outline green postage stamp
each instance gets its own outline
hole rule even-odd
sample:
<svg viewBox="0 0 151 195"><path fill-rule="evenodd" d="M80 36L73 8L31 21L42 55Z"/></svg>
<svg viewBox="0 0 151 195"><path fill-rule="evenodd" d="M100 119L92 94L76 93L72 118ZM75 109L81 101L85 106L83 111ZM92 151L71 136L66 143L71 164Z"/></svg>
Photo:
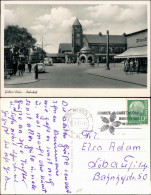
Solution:
<svg viewBox="0 0 151 195"><path fill-rule="evenodd" d="M128 100L127 102L128 118L128 124L148 124L148 100Z"/></svg>

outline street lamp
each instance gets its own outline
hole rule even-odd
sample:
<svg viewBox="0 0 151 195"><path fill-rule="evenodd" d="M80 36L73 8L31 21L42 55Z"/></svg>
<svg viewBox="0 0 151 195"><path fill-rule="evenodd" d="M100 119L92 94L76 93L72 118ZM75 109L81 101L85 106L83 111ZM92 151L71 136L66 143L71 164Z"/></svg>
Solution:
<svg viewBox="0 0 151 195"><path fill-rule="evenodd" d="M107 67L105 68L108 70L110 70L109 65L109 31L107 29L107 49L106 62Z"/></svg>
<svg viewBox="0 0 151 195"><path fill-rule="evenodd" d="M43 52L44 51L43 49L45 46L47 46L47 45L53 45L53 44L49 44L49 43L44 45L42 44L42 62L44 62L44 57L43 57L43 53L45 53ZM43 43L43 42L42 42Z"/></svg>
<svg viewBox="0 0 151 195"><path fill-rule="evenodd" d="M43 48L48 45L52 45L54 44L50 44L48 43L44 45L43 43L44 39L43 35L42 37L42 63L44 61L43 54Z"/></svg>
<svg viewBox="0 0 151 195"><path fill-rule="evenodd" d="M42 35L42 62L44 62L43 53L43 48L48 45L54 45L49 43L48 43L44 45L43 42L44 39Z"/></svg>

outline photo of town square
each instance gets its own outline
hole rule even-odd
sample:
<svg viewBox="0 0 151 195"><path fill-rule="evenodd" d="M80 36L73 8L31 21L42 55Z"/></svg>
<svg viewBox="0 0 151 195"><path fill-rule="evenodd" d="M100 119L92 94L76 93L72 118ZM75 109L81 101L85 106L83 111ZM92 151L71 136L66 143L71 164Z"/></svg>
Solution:
<svg viewBox="0 0 151 195"><path fill-rule="evenodd" d="M148 60L148 54L147 50L148 42L148 23L147 4L143 3L137 4L81 4L8 4L4 4L4 87L7 88L147 88Z"/></svg>

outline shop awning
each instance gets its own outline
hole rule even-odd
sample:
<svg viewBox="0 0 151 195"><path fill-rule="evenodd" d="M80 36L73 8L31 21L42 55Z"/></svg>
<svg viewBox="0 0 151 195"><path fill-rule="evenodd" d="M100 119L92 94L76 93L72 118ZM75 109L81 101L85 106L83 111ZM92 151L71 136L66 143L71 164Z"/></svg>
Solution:
<svg viewBox="0 0 151 195"><path fill-rule="evenodd" d="M138 58L147 57L147 46L143 46L143 47L130 48L128 49L124 52L118 55L114 56L114 58Z"/></svg>

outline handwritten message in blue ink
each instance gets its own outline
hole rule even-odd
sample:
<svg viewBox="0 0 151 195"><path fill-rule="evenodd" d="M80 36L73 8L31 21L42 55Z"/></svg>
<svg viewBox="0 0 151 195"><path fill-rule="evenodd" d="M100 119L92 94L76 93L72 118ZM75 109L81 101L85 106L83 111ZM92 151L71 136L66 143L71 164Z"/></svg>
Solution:
<svg viewBox="0 0 151 195"><path fill-rule="evenodd" d="M18 189L22 189L22 192L27 192L51 193L55 193L56 191L64 193L72 193L70 184L71 178L71 146L69 138L66 133L66 120L64 116L68 108L68 102L63 100L59 100L33 99L29 99L17 100L13 99L8 102L9 105L7 110L3 109L1 112L2 117L3 145L2 157L3 161L3 174L4 182L2 187L5 192L11 191L18 192ZM60 191L58 188L60 185Z"/></svg>
<svg viewBox="0 0 151 195"><path fill-rule="evenodd" d="M115 100L105 99L95 99L95 105L93 100L57 98L25 98L12 99L3 100L1 112L1 165L2 178L1 187L3 194L96 194L120 194L124 193L131 194L145 193L149 192L150 182L149 133L150 131L149 124L127 124L126 99Z"/></svg>

